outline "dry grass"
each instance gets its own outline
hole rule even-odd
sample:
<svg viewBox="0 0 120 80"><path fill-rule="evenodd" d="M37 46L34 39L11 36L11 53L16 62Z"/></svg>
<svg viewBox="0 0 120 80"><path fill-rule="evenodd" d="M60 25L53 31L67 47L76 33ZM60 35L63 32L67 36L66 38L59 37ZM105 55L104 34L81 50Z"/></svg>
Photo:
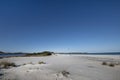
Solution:
<svg viewBox="0 0 120 80"><path fill-rule="evenodd" d="M63 76L68 77L69 74L71 74L67 71L64 70L61 72Z"/></svg>
<svg viewBox="0 0 120 80"><path fill-rule="evenodd" d="M41 61L39 61L38 64L47 64L45 62Z"/></svg>
<svg viewBox="0 0 120 80"><path fill-rule="evenodd" d="M16 67L16 64L12 62L7 61L4 61L0 62L0 68L5 68Z"/></svg>

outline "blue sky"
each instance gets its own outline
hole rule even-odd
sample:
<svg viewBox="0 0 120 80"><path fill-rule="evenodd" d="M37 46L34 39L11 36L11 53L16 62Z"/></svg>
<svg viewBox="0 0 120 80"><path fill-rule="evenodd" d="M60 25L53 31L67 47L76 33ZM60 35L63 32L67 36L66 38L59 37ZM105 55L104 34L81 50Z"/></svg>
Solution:
<svg viewBox="0 0 120 80"><path fill-rule="evenodd" d="M57 52L110 52L116 52L120 51L120 1L118 0L0 0L0 49L1 51L14 52L37 52L47 50Z"/></svg>

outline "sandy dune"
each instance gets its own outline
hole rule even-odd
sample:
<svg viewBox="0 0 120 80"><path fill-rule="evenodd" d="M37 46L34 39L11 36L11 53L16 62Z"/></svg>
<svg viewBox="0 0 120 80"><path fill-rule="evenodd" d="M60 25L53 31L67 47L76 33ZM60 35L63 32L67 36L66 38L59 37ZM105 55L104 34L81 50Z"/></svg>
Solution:
<svg viewBox="0 0 120 80"><path fill-rule="evenodd" d="M116 55L116 56L105 55L99 56L101 55L52 55L54 56L42 57L18 57L6 58L0 59L0 61L9 61L13 62L18 65L17 67L13 67L9 69L1 69L0 72L0 80L120 80L120 64L113 67L108 66L104 65L102 65L102 62L105 61L111 63L120 63L120 56ZM38 64L39 61L42 61L46 63L47 64Z"/></svg>

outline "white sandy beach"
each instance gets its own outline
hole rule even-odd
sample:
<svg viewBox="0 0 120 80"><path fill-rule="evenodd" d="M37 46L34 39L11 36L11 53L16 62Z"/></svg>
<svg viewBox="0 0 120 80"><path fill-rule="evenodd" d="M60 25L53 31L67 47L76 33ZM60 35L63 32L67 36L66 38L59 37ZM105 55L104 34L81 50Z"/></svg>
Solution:
<svg viewBox="0 0 120 80"><path fill-rule="evenodd" d="M6 58L0 59L0 61L8 61L13 62L20 66L10 68L8 69L1 69L0 72L0 80L120 80L120 56L118 55L83 55L51 55L53 56L41 57L16 57ZM119 65L116 65L113 67L102 65L103 60L104 61L111 63L119 63ZM39 61L42 61L46 63L47 64L38 64ZM68 74L64 75L64 71L68 72Z"/></svg>

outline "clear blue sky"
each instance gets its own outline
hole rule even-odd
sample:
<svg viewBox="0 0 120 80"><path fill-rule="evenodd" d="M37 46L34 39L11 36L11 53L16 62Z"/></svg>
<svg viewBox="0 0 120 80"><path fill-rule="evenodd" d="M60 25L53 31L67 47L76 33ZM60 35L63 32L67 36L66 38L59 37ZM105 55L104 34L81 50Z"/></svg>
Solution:
<svg viewBox="0 0 120 80"><path fill-rule="evenodd" d="M0 0L0 49L1 51L14 52L35 52L47 50L51 51L60 52L72 52L70 51L77 52L109 52L113 51L117 52L120 51L120 0Z"/></svg>

